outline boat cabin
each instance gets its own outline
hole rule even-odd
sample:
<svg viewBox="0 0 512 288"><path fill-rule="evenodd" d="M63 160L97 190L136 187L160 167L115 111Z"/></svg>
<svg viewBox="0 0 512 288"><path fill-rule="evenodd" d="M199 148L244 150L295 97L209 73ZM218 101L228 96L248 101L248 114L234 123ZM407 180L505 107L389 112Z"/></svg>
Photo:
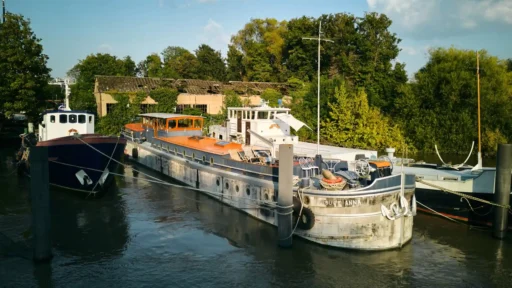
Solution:
<svg viewBox="0 0 512 288"><path fill-rule="evenodd" d="M75 134L94 134L94 123L95 119L94 114L86 111L74 111L57 110L53 111L48 111L43 114L41 123L39 125L39 141L46 141Z"/></svg>
<svg viewBox="0 0 512 288"><path fill-rule="evenodd" d="M293 117L290 113L291 109L287 108L279 108L269 107L264 101L260 106L254 107L232 107L228 108L228 119L224 125L214 125L210 127L209 132L211 137L221 140L231 141L243 144L247 146L259 146L266 147L273 151L278 150L279 144L292 144L297 145L300 139L291 133L291 128L298 130L307 125Z"/></svg>

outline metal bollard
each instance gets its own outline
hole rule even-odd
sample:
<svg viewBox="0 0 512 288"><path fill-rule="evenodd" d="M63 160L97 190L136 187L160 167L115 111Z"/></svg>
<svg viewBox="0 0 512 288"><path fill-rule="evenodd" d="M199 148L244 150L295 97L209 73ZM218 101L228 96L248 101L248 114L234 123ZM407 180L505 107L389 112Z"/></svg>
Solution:
<svg viewBox="0 0 512 288"><path fill-rule="evenodd" d="M29 157L31 181L30 185L31 189L32 223L32 227L34 238L34 247L33 260L39 262L47 261L51 259L52 255L51 256L50 213L49 182L48 163L48 147L31 147Z"/></svg>
<svg viewBox="0 0 512 288"><path fill-rule="evenodd" d="M279 211L277 222L278 230L278 245L281 247L292 247L292 233L293 229L292 225L293 193L293 144L281 144L279 148L279 171L278 194L277 204L279 205L278 211ZM285 207L287 208L280 208Z"/></svg>
<svg viewBox="0 0 512 288"><path fill-rule="evenodd" d="M509 205L510 201L512 166L512 144L499 144L498 148L495 184L494 202L503 205ZM499 239L505 238L508 227L508 209L500 207L495 207L494 211L493 232L493 236Z"/></svg>

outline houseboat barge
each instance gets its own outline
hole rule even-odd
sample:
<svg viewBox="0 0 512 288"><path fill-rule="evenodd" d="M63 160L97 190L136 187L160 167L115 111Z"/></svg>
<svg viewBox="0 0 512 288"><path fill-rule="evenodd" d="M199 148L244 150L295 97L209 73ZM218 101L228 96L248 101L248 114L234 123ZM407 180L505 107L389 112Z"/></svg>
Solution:
<svg viewBox="0 0 512 288"><path fill-rule="evenodd" d="M236 134L229 138L219 135L213 137L203 136L203 116L160 113L141 114L142 122L126 124L123 134L128 139L125 152L132 160L197 189L224 203L272 225L277 225L277 213L276 204L278 189L279 150L275 148L280 144L292 144L299 147L298 137L290 134L290 124L297 125L299 121L291 116L285 108L260 107L251 113L229 107L229 114L237 118L236 123L244 123L244 130L264 142L275 143L274 145L255 145ZM411 239L416 206L414 196L415 180L413 175L391 175L391 165L388 161L363 159L342 160L324 158L322 167L315 166L315 160L305 155L295 155L293 166L294 175L293 202L294 225L298 224L295 235L320 244L336 247L363 250L382 250L400 247ZM241 127L233 126L233 131L241 131ZM268 137L269 133L275 136Z"/></svg>

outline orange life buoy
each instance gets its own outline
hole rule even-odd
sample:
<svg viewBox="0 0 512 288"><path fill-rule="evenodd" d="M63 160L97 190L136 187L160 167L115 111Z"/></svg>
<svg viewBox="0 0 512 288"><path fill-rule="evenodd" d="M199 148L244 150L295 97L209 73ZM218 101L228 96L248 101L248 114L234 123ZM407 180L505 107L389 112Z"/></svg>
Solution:
<svg viewBox="0 0 512 288"><path fill-rule="evenodd" d="M79 132L75 129L73 128L68 131L70 136L71 135L74 133L78 133Z"/></svg>
<svg viewBox="0 0 512 288"><path fill-rule="evenodd" d="M322 181L330 184L334 184L343 182L345 180L342 177L338 176L337 175L335 179L329 179L324 177L322 180Z"/></svg>

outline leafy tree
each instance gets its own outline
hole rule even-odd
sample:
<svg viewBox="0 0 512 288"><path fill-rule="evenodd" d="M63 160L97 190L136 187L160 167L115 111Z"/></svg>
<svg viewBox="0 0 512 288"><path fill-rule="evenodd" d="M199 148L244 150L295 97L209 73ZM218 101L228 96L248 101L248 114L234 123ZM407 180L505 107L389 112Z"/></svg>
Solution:
<svg viewBox="0 0 512 288"><path fill-rule="evenodd" d="M99 53L88 55L85 59L81 60L68 72L68 76L72 77L76 79L76 84L71 86L70 105L73 109L82 109L92 111L96 111L96 101L94 97L94 91L95 79L97 75L110 76L135 76L136 72L136 66L132 59L128 56L123 59L120 59L115 56L108 54Z"/></svg>
<svg viewBox="0 0 512 288"><path fill-rule="evenodd" d="M126 93L116 93L112 94L113 98L117 101L112 110L106 116L99 119L97 126L97 132L106 135L118 135L125 124L132 122L137 115L141 113L140 105L142 101L146 98L146 94L144 92L140 92L134 95Z"/></svg>
<svg viewBox="0 0 512 288"><path fill-rule="evenodd" d="M363 89L358 89L358 91L353 93L348 93L343 84L335 89L333 100L328 103L330 109L329 118L323 120L321 124L322 125L321 136L326 141L340 146L352 148L371 149L377 149L382 150L388 147L394 147L400 150L404 149L406 145L406 141L398 127L392 124L388 118L382 115L378 109L369 106L367 96Z"/></svg>
<svg viewBox="0 0 512 288"><path fill-rule="evenodd" d="M228 53L228 63L230 67L231 76L235 72L241 72L231 68L237 68L237 61L236 57L242 55L242 63L245 68L246 76L249 81L278 81L282 78L284 70L282 63L282 52L284 43L283 36L286 30L286 22L271 18L265 19L252 19L245 27L232 37L231 41L232 47ZM233 49L237 49L240 53L234 53ZM235 58L229 59L230 56Z"/></svg>
<svg viewBox="0 0 512 288"><path fill-rule="evenodd" d="M269 101L269 106L273 107L277 107L278 105L278 100L283 98L283 96L280 92L276 90L271 88L267 88L267 89L263 91L263 93L259 96L263 99L267 101Z"/></svg>
<svg viewBox="0 0 512 288"><path fill-rule="evenodd" d="M221 109L222 120L227 118L227 113L228 109L226 108L235 107L243 107L243 102L239 95L235 92L232 90L226 90L222 93L225 95L223 101L223 105Z"/></svg>
<svg viewBox="0 0 512 288"><path fill-rule="evenodd" d="M5 23L0 24L0 110L8 117L13 114L24 111L29 119L34 119L38 114L40 109L44 107L45 90L50 79L49 73L50 69L46 66L48 58L43 52L43 48L40 43L41 39L37 38L30 26L30 21L25 19L22 15L7 13L5 16Z"/></svg>
<svg viewBox="0 0 512 288"><path fill-rule="evenodd" d="M212 80L224 81L226 77L226 67L224 62L221 56L220 52L214 50L209 46L205 44L201 44L195 52L197 59L199 63L198 70L198 75L199 79Z"/></svg>
<svg viewBox="0 0 512 288"><path fill-rule="evenodd" d="M438 144L442 151L457 153L467 151L467 144L478 139L477 130L477 96L476 65L476 51L438 48L429 50L430 58L426 65L415 74L416 83L411 84L410 91L397 95L395 114L407 134L414 142L415 146L420 147L428 151L433 151L434 144ZM490 138L503 140L502 135L511 135L512 131L510 91L507 83L508 79L507 66L505 62L495 57L488 55L486 51L480 51L481 83L481 99L482 131L486 132ZM495 143L491 143L483 147L492 150Z"/></svg>
<svg viewBox="0 0 512 288"><path fill-rule="evenodd" d="M182 56L187 53L191 53L188 50L182 47L176 46L168 46L168 47L164 49L162 53L161 53L163 57L163 62L166 63L172 60Z"/></svg>
<svg viewBox="0 0 512 288"><path fill-rule="evenodd" d="M234 81L246 81L246 74L245 67L243 61L243 54L239 51L238 51L234 45L229 45L227 55L227 79Z"/></svg>
<svg viewBox="0 0 512 288"><path fill-rule="evenodd" d="M155 100L159 104L153 105L152 112L158 112L171 113L175 111L175 109L179 92L175 89L165 88L158 88L150 92L150 97Z"/></svg>
<svg viewBox="0 0 512 288"><path fill-rule="evenodd" d="M188 115L195 115L199 116L203 115L203 113L200 109L196 108L192 107L194 108L187 108L183 109L183 114Z"/></svg>

